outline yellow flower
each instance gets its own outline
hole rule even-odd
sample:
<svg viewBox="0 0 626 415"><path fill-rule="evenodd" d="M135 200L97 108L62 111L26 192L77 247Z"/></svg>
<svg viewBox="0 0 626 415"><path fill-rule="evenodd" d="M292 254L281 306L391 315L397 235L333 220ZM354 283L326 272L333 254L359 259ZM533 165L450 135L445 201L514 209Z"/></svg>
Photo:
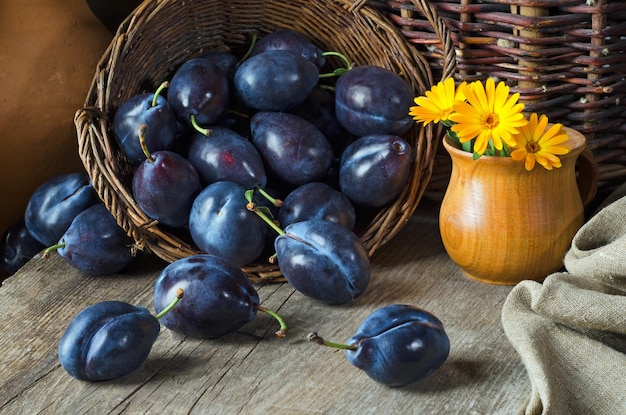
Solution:
<svg viewBox="0 0 626 415"><path fill-rule="evenodd" d="M425 125L431 122L437 123L441 121L448 121L450 115L453 111L455 101L463 101L465 98L462 92L466 82L464 82L455 89L454 78L448 78L432 86L431 90L425 92L425 96L421 96L414 99L416 106L410 107L409 113L416 121L421 122Z"/></svg>
<svg viewBox="0 0 626 415"><path fill-rule="evenodd" d="M502 150L504 143L509 146L515 146L514 134L517 134L519 128L524 126L527 122L522 112L525 105L517 102L519 98L519 92L509 96L509 87L500 81L496 87L494 79L488 78L484 87L480 81L476 81L464 88L463 93L467 100L454 103L454 111L449 118L456 124L451 127L452 132L457 134L462 144L475 138L474 147L474 152L483 155L489 144L498 150Z"/></svg>
<svg viewBox="0 0 626 415"><path fill-rule="evenodd" d="M563 155L569 153L570 149L564 144L568 141L568 137L561 124L554 124L547 130L548 117L542 114L538 119L537 113L532 113L529 118L529 122L526 126L522 127L516 137L517 144L510 156L515 160L520 161L524 160L526 170L531 171L537 162L548 170L561 167L561 162L558 155Z"/></svg>

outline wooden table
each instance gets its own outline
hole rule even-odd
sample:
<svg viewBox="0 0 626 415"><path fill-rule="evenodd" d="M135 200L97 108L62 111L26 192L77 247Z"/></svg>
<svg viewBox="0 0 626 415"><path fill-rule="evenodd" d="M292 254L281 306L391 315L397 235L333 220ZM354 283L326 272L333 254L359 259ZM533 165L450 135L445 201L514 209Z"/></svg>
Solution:
<svg viewBox="0 0 626 415"><path fill-rule="evenodd" d="M114 299L145 306L152 311L152 283L165 263L152 256L146 256L130 270L121 275L97 278L81 275L55 254L49 260L34 259L0 287L0 413L5 414L262 414L518 414L530 393L530 382L519 357L506 338L500 322L501 307L511 287L487 285L467 279L445 254L438 232L436 207L425 204L392 241L377 251L373 259L372 278L366 293L348 306L327 306L303 296L284 282L257 286L263 306L279 311L290 327L287 337L281 340L273 335L278 326L270 316L262 314L236 333L217 340L201 340L184 337L163 329L146 363L137 371L121 379L99 383L80 382L70 377L59 364L56 352L59 339L70 320L83 308L95 302ZM442 319L451 340L451 353L444 365L430 377L404 388L390 388L376 383L346 361L344 352L306 342L307 333L314 331L331 340L346 341L370 312L389 303L408 303L426 308Z"/></svg>

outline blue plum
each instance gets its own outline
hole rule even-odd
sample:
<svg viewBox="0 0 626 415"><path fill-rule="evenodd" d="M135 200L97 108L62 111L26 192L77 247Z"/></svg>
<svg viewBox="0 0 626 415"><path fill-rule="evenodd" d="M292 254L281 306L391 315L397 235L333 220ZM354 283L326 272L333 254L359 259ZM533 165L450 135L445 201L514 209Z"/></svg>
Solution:
<svg viewBox="0 0 626 415"><path fill-rule="evenodd" d="M171 151L157 151L149 155L134 173L132 181L132 191L135 202L145 213L149 217L164 225L172 227L181 227L187 224L192 204L202 187L198 173L192 164L184 157Z"/></svg>
<svg viewBox="0 0 626 415"><path fill-rule="evenodd" d="M319 77L319 70L314 64L299 55L287 50L269 50L250 57L241 63L235 74L233 82L238 97L246 106L263 111L284 111L304 101L318 83Z"/></svg>
<svg viewBox="0 0 626 415"><path fill-rule="evenodd" d="M188 127L195 127L194 123L201 126L211 125L224 116L230 104L230 88L228 79L222 70L210 60L202 58L194 58L186 61L178 67L171 79L167 94L167 99L179 122Z"/></svg>
<svg viewBox="0 0 626 415"><path fill-rule="evenodd" d="M108 275L121 271L134 262L137 256L134 242L117 223L112 215L101 202L79 213L74 219L67 230L60 239L58 244L49 247L57 250L59 255L72 266L85 274L99 276Z"/></svg>
<svg viewBox="0 0 626 415"><path fill-rule="evenodd" d="M30 234L43 245L48 246L56 244L77 214L100 201L86 173L78 172L58 175L47 180L35 190L29 199L25 211L25 224Z"/></svg>
<svg viewBox="0 0 626 415"><path fill-rule="evenodd" d="M211 51L206 53L199 56L201 58L207 59L218 67L225 74L227 79L232 82L235 73L239 65L239 59L233 54L228 52L216 51Z"/></svg>
<svg viewBox="0 0 626 415"><path fill-rule="evenodd" d="M354 136L347 131L337 120L335 109L335 101L334 94L327 89L318 85L307 98L301 103L296 106L289 109L288 112L295 114L314 124L324 135L331 145L336 155L339 156L350 142L354 140Z"/></svg>
<svg viewBox="0 0 626 415"><path fill-rule="evenodd" d="M409 84L401 77L388 69L371 65L356 67L348 71L337 79L335 94L335 108L337 119L346 130L357 136L376 134L386 134L401 135L408 131L414 124L408 113L408 108L413 104L414 94Z"/></svg>
<svg viewBox="0 0 626 415"><path fill-rule="evenodd" d="M284 232L275 239L275 248L278 265L285 279L297 290L307 296L331 305L346 304L362 294L367 288L370 278L370 260L362 243L356 235L345 227L334 222L318 219L293 223L284 228Z"/></svg>
<svg viewBox="0 0 626 415"><path fill-rule="evenodd" d="M58 347L58 357L63 368L75 379L90 381L101 381L115 379L133 372L145 362L160 331L160 322L145 308L118 301L104 301L85 308L73 319L61 337Z"/></svg>
<svg viewBox="0 0 626 415"><path fill-rule="evenodd" d="M32 258L46 247L34 238L28 231L25 225L24 219L22 218L12 226L5 234L0 247L0 269L9 274L13 274L16 272Z"/></svg>
<svg viewBox="0 0 626 415"><path fill-rule="evenodd" d="M333 149L324 135L313 124L301 117L294 114L268 111L259 111L252 116L251 123L252 142L260 153L266 167L267 172L289 184L298 185L314 181L322 181L326 177L334 159Z"/></svg>
<svg viewBox="0 0 626 415"><path fill-rule="evenodd" d="M450 352L450 342L441 321L431 313L418 307L401 304L392 304L376 310L365 319L354 335L348 340L347 345L356 346L356 350L346 350L346 357L350 363L366 372L372 379L390 386L403 386L429 376L445 362Z"/></svg>
<svg viewBox="0 0 626 415"><path fill-rule="evenodd" d="M290 29L282 29L271 32L260 39L254 46L251 52L251 56L257 55L268 50L287 50L297 54L308 60L320 69L324 66L326 59L322 50L314 44L305 36L301 33Z"/></svg>
<svg viewBox="0 0 626 415"><path fill-rule="evenodd" d="M239 184L247 189L251 189L258 186L262 188L267 184L267 177L262 158L255 146L249 140L228 128L214 125L211 136L206 136L198 132L191 137L187 158L196 169L205 186L218 181L231 181Z"/></svg>
<svg viewBox="0 0 626 415"><path fill-rule="evenodd" d="M263 251L267 226L256 214L247 209L246 189L237 183L226 181L219 181L211 184L204 188L196 198L193 203L189 218L189 229L192 239L199 249L206 253L223 257L228 261L240 266L250 263L257 259Z"/></svg>
<svg viewBox="0 0 626 415"><path fill-rule="evenodd" d="M140 144L139 129L141 125L145 125L144 138L148 147L153 151L162 151L172 149L177 139L177 125L175 115L165 97L159 94L162 89L168 83L164 83L155 93L145 93L136 95L123 102L114 114L113 123L114 136L120 148L132 164L139 165L145 158Z"/></svg>
<svg viewBox="0 0 626 415"><path fill-rule="evenodd" d="M255 317L260 302L257 292L245 273L239 268L223 258L207 254L198 254L175 261L164 268L156 280L154 287L154 307L157 313L161 312L167 305L177 289L182 288L185 293L185 299L159 320L169 330L185 335L198 338L217 338L236 331Z"/></svg>
<svg viewBox="0 0 626 415"><path fill-rule="evenodd" d="M340 160L339 173L339 183L341 191L356 205L377 208L389 203L398 196L406 184L409 176L412 163L412 150L410 144L402 138L392 135L369 135L357 139L345 149Z"/></svg>
<svg viewBox="0 0 626 415"><path fill-rule="evenodd" d="M302 185L296 188L285 197L281 206L278 212L278 219L281 226L285 227L293 223L306 220L316 219L320 219L332 221L342 225L352 231L356 221L356 216L354 208L350 200L342 193L326 183L320 182L311 182Z"/></svg>

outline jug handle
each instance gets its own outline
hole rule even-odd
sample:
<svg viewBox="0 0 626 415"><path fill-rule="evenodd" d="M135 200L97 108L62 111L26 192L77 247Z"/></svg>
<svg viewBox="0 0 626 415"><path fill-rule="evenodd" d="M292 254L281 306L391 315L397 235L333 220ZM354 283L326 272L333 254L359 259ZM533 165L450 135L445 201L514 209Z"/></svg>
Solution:
<svg viewBox="0 0 626 415"><path fill-rule="evenodd" d="M577 184L581 198L585 207L593 200L598 189L598 182L599 172L597 162L591 150L586 145L584 149L581 153L576 163L578 172L577 179Z"/></svg>

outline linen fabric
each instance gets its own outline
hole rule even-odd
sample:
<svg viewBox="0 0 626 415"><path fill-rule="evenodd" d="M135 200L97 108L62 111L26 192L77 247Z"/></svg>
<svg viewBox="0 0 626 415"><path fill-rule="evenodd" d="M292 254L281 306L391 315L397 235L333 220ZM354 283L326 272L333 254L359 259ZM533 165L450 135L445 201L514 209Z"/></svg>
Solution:
<svg viewBox="0 0 626 415"><path fill-rule="evenodd" d="M564 259L565 271L549 275L543 282L522 281L512 289L502 309L502 322L506 335L520 356L531 381L531 396L522 412L527 415L607 415L626 414L626 196L622 196L599 211L581 227L573 239L572 244Z"/></svg>

